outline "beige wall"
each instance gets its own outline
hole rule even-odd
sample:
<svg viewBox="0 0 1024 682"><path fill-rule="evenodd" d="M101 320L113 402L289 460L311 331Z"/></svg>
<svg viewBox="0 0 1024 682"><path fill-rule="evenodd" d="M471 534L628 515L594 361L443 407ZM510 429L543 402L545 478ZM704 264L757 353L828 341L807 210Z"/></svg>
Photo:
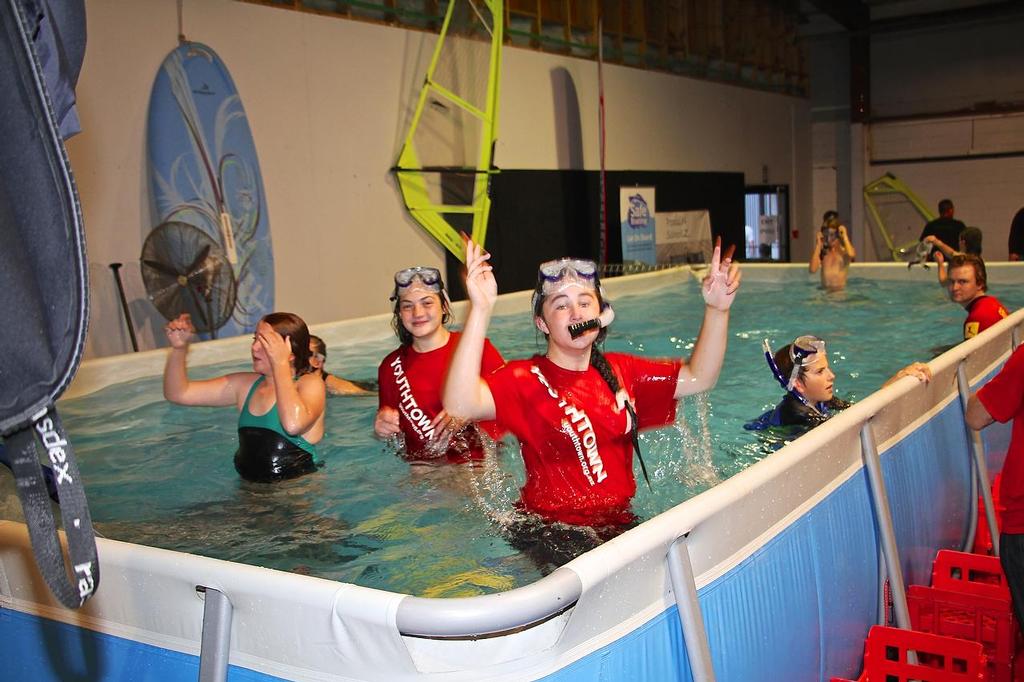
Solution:
<svg viewBox="0 0 1024 682"><path fill-rule="evenodd" d="M414 263L441 265L444 255L406 215L389 173L403 136L408 106L421 80L434 38L429 34L225 0L188 0L184 6L184 31L188 39L209 44L225 61L242 96L260 158L272 231L276 278L276 308L295 311L313 323L384 312L391 272ZM177 43L176 0L87 0L89 42L77 96L84 131L67 143L85 214L93 298L88 356L109 355L130 350L108 263L120 260L143 349L161 343L161 320L144 297L137 256L151 224L145 165L145 128L149 93L159 65ZM605 71L609 169L743 171L750 182L761 183L762 166L768 166L769 182L790 185L794 222L806 222L810 215L810 147L807 103L803 100L636 69L608 65ZM551 84L552 69L563 68L572 76L579 100L584 167L597 168L596 64L592 62L508 47L504 52L497 165L506 168L553 169L559 166L555 94Z"/></svg>

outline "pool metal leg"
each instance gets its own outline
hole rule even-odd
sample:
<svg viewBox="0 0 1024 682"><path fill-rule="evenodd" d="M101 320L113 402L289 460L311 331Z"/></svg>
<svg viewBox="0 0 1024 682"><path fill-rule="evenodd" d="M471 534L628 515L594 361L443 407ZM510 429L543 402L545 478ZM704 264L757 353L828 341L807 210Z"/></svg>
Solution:
<svg viewBox="0 0 1024 682"><path fill-rule="evenodd" d="M689 554L686 535L677 538L669 547L668 562L672 586L692 675L695 682L714 682L715 678L707 637L696 589L694 576Z"/></svg>
<svg viewBox="0 0 1024 682"><path fill-rule="evenodd" d="M883 477L879 458L870 421L862 426L860 433L863 459L868 476L872 499L872 503L877 526L881 535L880 542L892 593L895 620L898 627L905 629L911 628L904 583L889 503Z"/></svg>
<svg viewBox="0 0 1024 682"><path fill-rule="evenodd" d="M205 600L200 658L199 682L225 682L227 678L230 644L231 627L233 608L229 599L221 592L215 589L199 586L196 590L205 592Z"/></svg>
<svg viewBox="0 0 1024 682"><path fill-rule="evenodd" d="M971 455L974 463L974 471L977 483L983 502L986 518L992 541L993 554L999 557L999 532L989 482L989 476L983 447L981 443L980 434L967 426L965 421ZM962 360L958 366L957 371L958 389L962 411L966 419L966 413L969 396L970 386L967 378L965 365ZM971 503L973 507L975 499L972 495Z"/></svg>

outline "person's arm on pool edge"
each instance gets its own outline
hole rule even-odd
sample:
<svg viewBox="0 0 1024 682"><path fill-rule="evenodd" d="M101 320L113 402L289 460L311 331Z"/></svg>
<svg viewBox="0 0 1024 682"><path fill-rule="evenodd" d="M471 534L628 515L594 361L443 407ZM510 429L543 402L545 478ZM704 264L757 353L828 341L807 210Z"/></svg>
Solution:
<svg viewBox="0 0 1024 682"><path fill-rule="evenodd" d="M163 377L163 393L166 400L177 404L191 406L231 406L237 404L239 374L228 375L206 380L190 380L187 373L187 356L190 337L195 333L189 314L185 313L165 325L165 332L171 346L165 365Z"/></svg>
<svg viewBox="0 0 1024 682"><path fill-rule="evenodd" d="M465 287L471 304L460 340L451 358L442 393L442 402L446 411L457 419L478 421L495 419L496 411L494 400L488 385L481 375L481 367L484 345L489 322L497 296L497 285L491 267L486 261L491 257L478 245L467 239L466 248L466 272Z"/></svg>
<svg viewBox="0 0 1024 682"><path fill-rule="evenodd" d="M904 377L910 376L916 378L919 382L927 384L932 378L932 373L929 365L921 362L914 362L898 371L881 386L886 387Z"/></svg>

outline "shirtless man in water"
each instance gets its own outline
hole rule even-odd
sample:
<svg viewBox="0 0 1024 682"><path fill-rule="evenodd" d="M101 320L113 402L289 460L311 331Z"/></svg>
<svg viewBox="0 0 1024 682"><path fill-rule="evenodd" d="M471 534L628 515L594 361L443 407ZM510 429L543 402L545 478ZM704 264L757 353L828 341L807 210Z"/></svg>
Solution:
<svg viewBox="0 0 1024 682"><path fill-rule="evenodd" d="M849 239L847 228L839 222L836 211L827 211L824 217L822 226L817 234L809 265L809 272L814 273L821 271L821 286L827 290L836 291L845 288L850 263L857 255Z"/></svg>

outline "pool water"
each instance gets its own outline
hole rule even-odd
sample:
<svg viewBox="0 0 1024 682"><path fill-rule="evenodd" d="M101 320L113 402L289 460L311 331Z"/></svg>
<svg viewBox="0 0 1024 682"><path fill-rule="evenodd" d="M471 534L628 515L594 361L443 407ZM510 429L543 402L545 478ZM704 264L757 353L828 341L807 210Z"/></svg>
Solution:
<svg viewBox="0 0 1024 682"><path fill-rule="evenodd" d="M327 435L318 447L325 465L319 473L270 486L240 481L231 463L236 444L236 414L233 408L183 408L163 401L159 376L116 385L82 398L62 402L61 410L77 451L96 529L105 537L423 596L466 596L510 589L538 579L538 569L501 537L524 477L516 444L511 439L483 466L411 466L395 454L394 445L373 439L376 397L337 397L328 400ZM853 277L846 292L824 293L811 281L746 284L733 307L724 369L716 387L707 395L684 399L676 425L642 435L642 446L654 490L647 490L637 466L638 490L633 511L647 519L758 461L779 446L741 426L776 403L783 395L762 357L761 340L768 337L774 349L807 332L826 338L840 398L862 399L908 362L930 359L933 349L958 342L965 313L933 283L882 282ZM645 295L616 299L617 316L605 348L654 356L691 354L703 310L698 284L691 280ZM377 363L397 344L393 339L349 348L329 348L328 370L349 378L375 379ZM543 344L526 313L494 319L490 338L508 359L538 353ZM21 519L9 473L0 474L0 516ZM193 369L196 378L250 368L245 361ZM996 293L1011 310L1024 305L1024 297L1009 287Z"/></svg>

